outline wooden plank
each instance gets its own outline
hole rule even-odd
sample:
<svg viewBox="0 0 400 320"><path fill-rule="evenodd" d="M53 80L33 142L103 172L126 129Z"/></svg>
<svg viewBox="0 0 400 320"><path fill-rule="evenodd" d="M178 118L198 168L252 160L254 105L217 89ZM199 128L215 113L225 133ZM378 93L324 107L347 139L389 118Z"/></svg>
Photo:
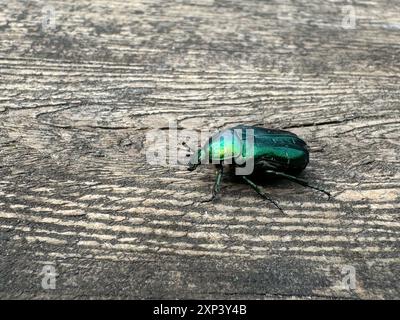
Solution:
<svg viewBox="0 0 400 320"><path fill-rule="evenodd" d="M354 1L351 8L338 1L216 1L211 0L123 1L81 1L72 3L57 1L7 1L0 16L0 187L0 298L289 298L400 298L399 141L400 118L399 97L399 4L394 1ZM194 172L187 172L184 165L151 165L145 154L157 147L147 134L157 128L167 134L169 124L175 122L178 128L178 142L185 138L184 130L215 130L239 123L254 124L291 130L305 139L311 148L311 161L302 177L331 191L335 198L329 201L320 194L285 181L266 182L264 188L285 210L284 215L258 197L252 190L228 176L224 178L221 197L213 203L200 203L210 194L214 173L212 167L204 167ZM50 262L57 271L57 290L43 290L41 268ZM356 287L348 289L343 284L350 269L355 271ZM355 26L346 25L346 14L355 9ZM54 26L43 18L55 13ZM185 149L179 148L179 155L184 157Z"/></svg>

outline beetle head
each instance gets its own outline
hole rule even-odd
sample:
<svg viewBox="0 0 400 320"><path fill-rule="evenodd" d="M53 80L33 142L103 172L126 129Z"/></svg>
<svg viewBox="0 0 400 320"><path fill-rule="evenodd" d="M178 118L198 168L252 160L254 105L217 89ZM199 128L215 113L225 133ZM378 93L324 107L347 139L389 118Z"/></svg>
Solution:
<svg viewBox="0 0 400 320"><path fill-rule="evenodd" d="M191 171L195 170L197 167L197 166L201 164L201 162L204 158L205 153L204 153L203 149L198 149L198 150L194 152L194 153L190 159L188 166L188 170Z"/></svg>

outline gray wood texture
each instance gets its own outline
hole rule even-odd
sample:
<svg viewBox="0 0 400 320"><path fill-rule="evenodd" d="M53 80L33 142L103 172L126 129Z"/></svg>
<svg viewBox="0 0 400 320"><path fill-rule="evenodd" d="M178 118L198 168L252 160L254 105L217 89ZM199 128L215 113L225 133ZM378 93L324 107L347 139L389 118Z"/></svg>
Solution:
<svg viewBox="0 0 400 320"><path fill-rule="evenodd" d="M1 1L0 30L0 298L234 298L280 299L285 298L400 298L400 187L399 159L400 123L399 79L400 61L400 4L396 1L237 0L55 1ZM301 177L330 191L335 197L329 201L321 194L286 181L265 182L264 188L285 210L284 215L264 201L247 186L236 182L229 176L224 178L221 196L213 203L200 203L210 195L214 177L212 166L187 173L184 166L155 166L146 162L146 153L152 145L146 134L153 128L166 129L170 121L177 121L178 129L214 130L241 123L288 129L304 138L311 147L311 162ZM42 267L50 262L57 270L56 289L42 289ZM347 288L342 284L353 267L355 272L355 288ZM356 20L346 19L354 10Z"/></svg>

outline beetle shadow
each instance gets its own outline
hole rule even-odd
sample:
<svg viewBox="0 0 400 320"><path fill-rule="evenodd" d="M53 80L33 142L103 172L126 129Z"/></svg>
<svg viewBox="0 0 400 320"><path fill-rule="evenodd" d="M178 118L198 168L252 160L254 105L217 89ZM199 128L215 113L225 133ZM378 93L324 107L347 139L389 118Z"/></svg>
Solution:
<svg viewBox="0 0 400 320"><path fill-rule="evenodd" d="M258 174L254 173L245 177L249 179L256 184L260 186L271 187L275 187L282 186L282 184L290 183L289 181L280 177L278 177L274 175L264 173ZM230 181L236 184L246 184L243 179L241 175L235 175L234 173L230 173L226 175L227 179L227 181Z"/></svg>
<svg viewBox="0 0 400 320"><path fill-rule="evenodd" d="M291 184L292 182L284 178L277 176L273 174L267 173L261 170L254 170L253 173L247 176L251 181L260 186L273 187L285 187ZM235 175L235 166L228 166L224 173L224 180L227 182L231 182L235 184L247 184L243 180L241 175Z"/></svg>

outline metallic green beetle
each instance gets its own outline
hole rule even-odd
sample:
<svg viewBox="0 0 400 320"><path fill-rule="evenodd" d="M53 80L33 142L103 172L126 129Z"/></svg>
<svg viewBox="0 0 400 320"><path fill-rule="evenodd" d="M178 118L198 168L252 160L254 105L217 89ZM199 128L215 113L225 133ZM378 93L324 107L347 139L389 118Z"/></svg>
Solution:
<svg viewBox="0 0 400 320"><path fill-rule="evenodd" d="M330 196L329 192L323 190L317 187L309 185L308 182L295 176L303 170L309 162L309 152L306 143L295 134L288 131L264 128L255 126L238 125L238 126L226 129L215 134L210 138L204 146L195 151L190 160L188 170L191 171L195 170L199 164L212 163L217 166L217 174L211 197L208 201L212 201L217 195L220 190L221 181L224 169L224 164L228 164L234 167L236 171L235 175L240 175L244 181L248 184L261 196L273 204L280 210L283 211L276 202L268 197L248 176L258 174L272 175L290 180L299 184L322 192ZM252 170L246 172L246 166L251 163Z"/></svg>

